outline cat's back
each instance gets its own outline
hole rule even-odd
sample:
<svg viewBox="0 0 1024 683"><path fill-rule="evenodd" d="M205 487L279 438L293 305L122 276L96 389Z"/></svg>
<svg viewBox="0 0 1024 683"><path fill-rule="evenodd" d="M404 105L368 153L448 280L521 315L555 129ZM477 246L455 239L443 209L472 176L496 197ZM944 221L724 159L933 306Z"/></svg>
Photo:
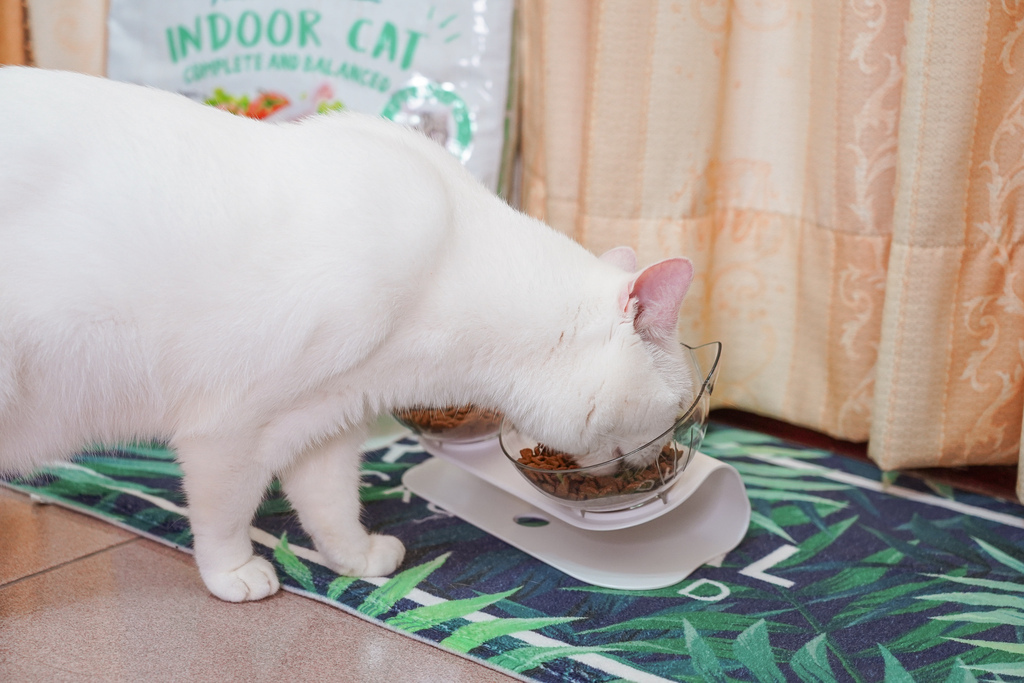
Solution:
<svg viewBox="0 0 1024 683"><path fill-rule="evenodd" d="M294 124L272 124L238 117L169 92L77 74L20 67L0 68L0 240L0 266L44 267L55 273L79 272L83 256L152 281L162 263L168 274L214 265L222 272L247 255L295 253L304 244L333 244L354 263L384 243L418 242L408 249L439 237L423 233L425 224L440 224L448 208L445 175L453 172L441 148L390 123L353 115L326 116ZM407 226L408 235L386 234L380 226Z"/></svg>
<svg viewBox="0 0 1024 683"><path fill-rule="evenodd" d="M148 225L162 212L182 225L204 223L204 216L181 215L191 208L217 220L232 211L234 220L218 220L221 227L259 224L259 216L287 214L296 218L313 218L309 213L328 211L339 217L362 213L362 207L373 207L378 213L395 204L410 206L432 196L439 198L452 183L472 186L460 164L437 145L390 122L363 115L343 114L317 117L286 125L250 120L193 101L180 94L80 74L23 67L0 67L0 198L6 210L8 227L16 222L18 209L71 209L79 217L108 212L110 225L119 225L117 211L148 212Z"/></svg>
<svg viewBox="0 0 1024 683"><path fill-rule="evenodd" d="M256 121L197 103L178 93L70 72L12 66L0 68L0 149L8 162L0 166L0 176L20 177L24 187L35 169L45 171L54 186L53 173L65 168L82 176L86 170L109 171L107 179L125 181L141 175L167 175L186 169L201 170L210 165L217 167L219 178L206 178L211 182L233 177L259 187L259 174L281 177L290 173L300 180L305 169L315 172L326 159L333 159L332 172L343 178L345 166L353 169L351 179L378 172L401 176L404 168L443 167L442 173L459 173L461 165L422 136L375 117L349 113L314 117L296 123L279 125Z"/></svg>
<svg viewBox="0 0 1024 683"><path fill-rule="evenodd" d="M203 160L214 149L230 151L245 158L247 147L259 146L273 131L268 127L264 130L249 121L197 104L177 94L81 74L24 67L0 67L0 150L5 162L0 168L0 196L6 195L10 209L31 203L45 193L76 191L87 192L93 188L120 186L127 191L160 177L166 178L190 167L200 171Z"/></svg>
<svg viewBox="0 0 1024 683"><path fill-rule="evenodd" d="M114 138L131 139L138 133L164 129L171 131L194 126L194 122L202 121L204 125L217 127L220 133L230 133L232 128L245 127L245 120L223 116L211 108L197 108L186 97L154 88L134 85L72 72L13 66L0 67L0 143L9 148L19 145L38 145L42 142L76 143L73 147L86 148L95 143L104 143ZM46 132L46 141L36 136ZM160 142L152 138L146 141L151 144Z"/></svg>

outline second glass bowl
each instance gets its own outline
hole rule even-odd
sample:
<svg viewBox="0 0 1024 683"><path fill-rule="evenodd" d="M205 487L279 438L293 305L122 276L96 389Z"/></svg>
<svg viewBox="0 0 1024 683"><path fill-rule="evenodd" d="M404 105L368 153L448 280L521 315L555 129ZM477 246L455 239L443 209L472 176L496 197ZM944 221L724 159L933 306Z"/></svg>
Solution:
<svg viewBox="0 0 1024 683"><path fill-rule="evenodd" d="M490 439L498 434L502 420L501 413L471 405L442 408L419 407L394 411L393 415L398 422L423 438L440 443L473 443Z"/></svg>

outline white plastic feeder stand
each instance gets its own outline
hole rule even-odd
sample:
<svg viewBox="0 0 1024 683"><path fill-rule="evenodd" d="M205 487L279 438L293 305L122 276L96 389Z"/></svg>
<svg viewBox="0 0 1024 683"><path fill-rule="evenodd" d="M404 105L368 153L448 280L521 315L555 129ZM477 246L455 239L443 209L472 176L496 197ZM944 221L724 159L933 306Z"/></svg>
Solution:
<svg viewBox="0 0 1024 683"><path fill-rule="evenodd" d="M551 500L528 484L504 455L496 438L482 443L461 445L423 441L423 447L435 457L407 471L402 480L407 489L542 561L586 583L614 589L647 590L676 585L702 565L718 559L736 547L745 536L750 521L750 504L740 475L734 467L697 452L672 486L659 498L632 510L584 513Z"/></svg>

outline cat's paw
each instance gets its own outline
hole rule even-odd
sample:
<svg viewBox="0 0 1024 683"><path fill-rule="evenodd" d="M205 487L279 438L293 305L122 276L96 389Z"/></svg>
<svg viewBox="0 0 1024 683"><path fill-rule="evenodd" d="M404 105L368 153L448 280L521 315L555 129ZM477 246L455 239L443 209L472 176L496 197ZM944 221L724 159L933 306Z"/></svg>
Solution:
<svg viewBox="0 0 1024 683"><path fill-rule="evenodd" d="M392 573L401 565L405 552L404 546L400 540L392 536L370 534L368 550L360 555L347 557L341 562L334 562L332 568L340 574L348 576L360 576L367 577L384 576Z"/></svg>
<svg viewBox="0 0 1024 683"><path fill-rule="evenodd" d="M384 576L392 573L401 565L405 554L405 548L402 542L395 537L384 535L370 535L370 548L366 555L366 565L363 576Z"/></svg>
<svg viewBox="0 0 1024 683"><path fill-rule="evenodd" d="M201 572L205 584L212 594L225 601L238 602L258 600L276 593L280 587L275 569L268 561L254 555L247 562L237 569L227 572Z"/></svg>

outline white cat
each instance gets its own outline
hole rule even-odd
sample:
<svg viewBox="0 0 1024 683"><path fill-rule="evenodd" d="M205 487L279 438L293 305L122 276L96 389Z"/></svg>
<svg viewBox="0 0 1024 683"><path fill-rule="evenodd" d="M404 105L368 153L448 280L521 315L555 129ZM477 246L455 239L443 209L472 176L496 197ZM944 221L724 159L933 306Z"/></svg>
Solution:
<svg viewBox="0 0 1024 683"><path fill-rule="evenodd" d="M166 92L69 73L12 67L0 69L0 471L24 471L93 443L142 438L167 439L182 466L199 570L211 593L228 601L257 600L278 590L274 568L251 552L248 527L269 481L278 476L304 527L334 570L349 575L386 575L400 566L405 548L393 537L368 534L359 522L359 447L375 415L408 405L474 403L501 410L525 432L569 453L626 451L665 431L694 391L676 339L677 312L693 275L689 260L670 258L634 275L635 258L629 249L615 249L600 260L563 235L513 210L482 187L438 144L389 122L352 114L326 115L293 125L245 120Z"/></svg>

